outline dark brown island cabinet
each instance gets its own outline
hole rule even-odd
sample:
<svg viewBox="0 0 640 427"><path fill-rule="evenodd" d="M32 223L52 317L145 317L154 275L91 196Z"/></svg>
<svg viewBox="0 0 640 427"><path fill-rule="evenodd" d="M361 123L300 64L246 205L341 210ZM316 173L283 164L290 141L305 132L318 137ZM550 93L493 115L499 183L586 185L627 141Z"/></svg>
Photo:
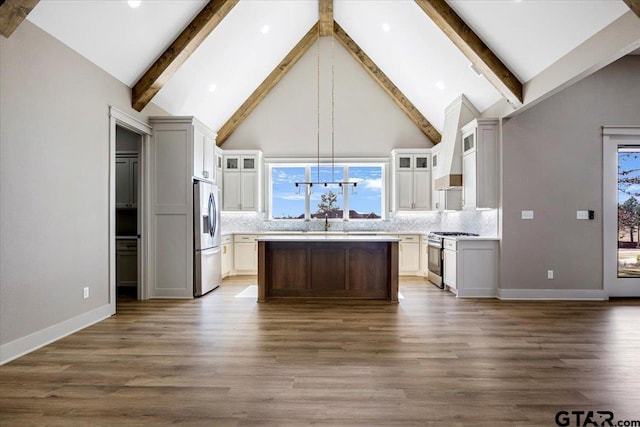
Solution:
<svg viewBox="0 0 640 427"><path fill-rule="evenodd" d="M398 303L398 237L347 235L343 236L327 235L275 235L258 238L258 303L277 298L326 298L364 300L380 300L394 303Z"/></svg>

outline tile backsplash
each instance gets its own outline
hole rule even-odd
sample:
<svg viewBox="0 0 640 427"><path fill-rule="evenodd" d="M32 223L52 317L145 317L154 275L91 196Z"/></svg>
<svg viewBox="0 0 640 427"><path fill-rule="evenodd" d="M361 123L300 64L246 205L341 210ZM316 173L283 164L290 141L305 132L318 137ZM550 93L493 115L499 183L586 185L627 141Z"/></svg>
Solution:
<svg viewBox="0 0 640 427"><path fill-rule="evenodd" d="M430 231L458 231L475 233L487 236L494 236L498 234L498 209L489 210L475 210L448 212L394 213L386 220L370 220L330 221L330 231L371 231L409 233L426 233ZM221 217L223 233L253 233L281 231L324 231L324 220L317 220L306 221L298 220L264 220L262 214L254 213L231 213L223 212Z"/></svg>

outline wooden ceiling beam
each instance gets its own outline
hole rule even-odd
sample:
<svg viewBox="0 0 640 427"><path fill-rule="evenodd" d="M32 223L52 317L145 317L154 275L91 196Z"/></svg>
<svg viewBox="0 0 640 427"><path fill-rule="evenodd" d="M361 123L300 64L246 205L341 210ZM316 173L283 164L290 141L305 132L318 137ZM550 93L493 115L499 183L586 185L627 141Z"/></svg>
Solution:
<svg viewBox="0 0 640 427"><path fill-rule="evenodd" d="M480 71L509 102L517 108L523 105L523 85L507 67L456 13L444 0L414 0L418 5L429 17L449 38L460 50Z"/></svg>
<svg viewBox="0 0 640 427"><path fill-rule="evenodd" d="M623 0L632 11L640 18L640 0Z"/></svg>
<svg viewBox="0 0 640 427"><path fill-rule="evenodd" d="M39 2L39 0L0 0L0 34L6 38L9 38L10 36L24 20L27 16Z"/></svg>
<svg viewBox="0 0 640 427"><path fill-rule="evenodd" d="M218 25L238 2L240 0L210 0L198 14L145 73L132 88L132 106L136 111L141 111L168 81L179 68Z"/></svg>
<svg viewBox="0 0 640 427"><path fill-rule="evenodd" d="M319 23L315 23L305 35L267 77L240 107L220 129L216 141L218 146L221 146L225 141L240 125L297 62L319 38Z"/></svg>
<svg viewBox="0 0 640 427"><path fill-rule="evenodd" d="M415 125L435 144L441 142L441 134L433 126L418 110L408 99L366 54L342 28L334 20L334 35L337 39L346 49L351 55L369 74L408 116Z"/></svg>
<svg viewBox="0 0 640 427"><path fill-rule="evenodd" d="M321 37L333 35L333 0L318 0L319 10L319 21L320 35Z"/></svg>

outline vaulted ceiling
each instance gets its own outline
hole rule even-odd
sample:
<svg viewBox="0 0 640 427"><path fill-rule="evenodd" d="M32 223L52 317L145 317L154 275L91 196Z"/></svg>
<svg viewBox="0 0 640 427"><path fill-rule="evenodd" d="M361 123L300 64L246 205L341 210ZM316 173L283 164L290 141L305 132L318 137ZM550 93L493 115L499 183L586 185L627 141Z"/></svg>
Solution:
<svg viewBox="0 0 640 427"><path fill-rule="evenodd" d="M426 135L436 142L443 127L445 107L462 93L482 112L505 98L517 109L563 82L547 83L555 67L568 74L563 81L569 81L590 68L589 64L568 72L562 62L590 43L612 51L599 54L610 62L640 46L640 37L628 26L639 25L638 13L640 0L369 0L262 0L144 0L134 9L126 1L100 0L41 0L26 18L130 87L134 108L141 109L150 100L173 115L194 115L221 134L221 143L287 70L318 37L315 26L318 22L321 35L330 35L334 29L336 37L383 87ZM605 59L593 58L594 66L603 66Z"/></svg>

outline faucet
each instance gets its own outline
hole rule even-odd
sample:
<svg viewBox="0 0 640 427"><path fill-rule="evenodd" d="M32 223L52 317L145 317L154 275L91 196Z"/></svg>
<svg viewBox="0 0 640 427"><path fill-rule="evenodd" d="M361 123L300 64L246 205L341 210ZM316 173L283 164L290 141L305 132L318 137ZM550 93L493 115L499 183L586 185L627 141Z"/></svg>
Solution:
<svg viewBox="0 0 640 427"><path fill-rule="evenodd" d="M325 214L325 220L324 229L325 233L329 229L330 225L328 222L328 214Z"/></svg>

